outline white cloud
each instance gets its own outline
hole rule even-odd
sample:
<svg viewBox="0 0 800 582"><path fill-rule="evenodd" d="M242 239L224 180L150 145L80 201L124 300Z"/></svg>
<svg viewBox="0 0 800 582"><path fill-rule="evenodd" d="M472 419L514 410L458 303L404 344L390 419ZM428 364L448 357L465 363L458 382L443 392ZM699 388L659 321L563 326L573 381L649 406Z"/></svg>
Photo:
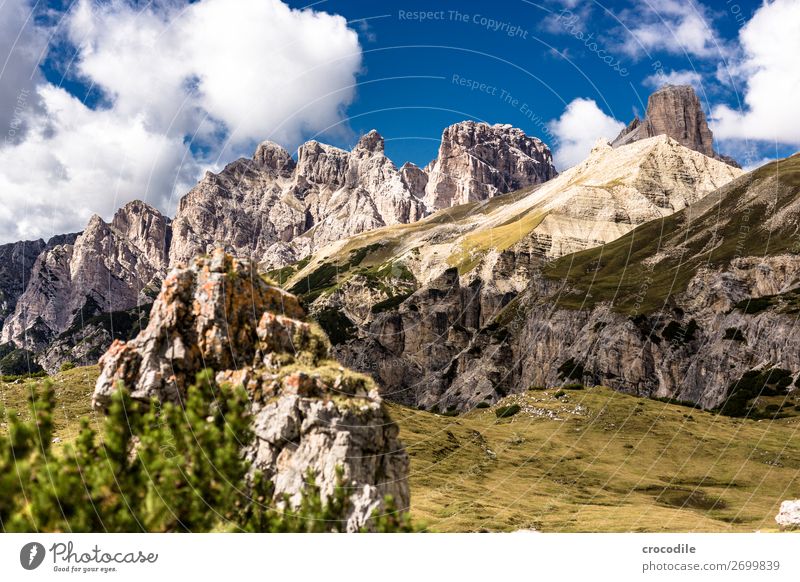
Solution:
<svg viewBox="0 0 800 582"><path fill-rule="evenodd" d="M293 148L308 134L340 131L344 108L353 100L362 54L357 35L342 17L309 10L293 10L278 0L202 0L190 4L184 0L164 0L141 7L124 0L102 3L80 0L66 17L66 38L78 51L71 72L102 91L107 106L91 109L58 87L42 82L37 90L44 106L44 113L28 112L29 132L22 143L0 149L0 186L4 203L0 211L0 240L37 237L82 228L93 211L108 216L115 208L133 198L141 198L171 213L177 196L181 196L205 166L250 152L255 142L269 139ZM200 146L202 157L187 146L190 139Z"/></svg>
<svg viewBox="0 0 800 582"><path fill-rule="evenodd" d="M3 194L3 203L0 207L0 232L9 240L81 230L93 212L109 217L117 207L134 198L140 198L160 208L168 208L173 187L184 189L199 169L193 158L182 160L186 149L180 136L170 136L148 130L143 116L123 117L113 110L93 111L63 89L50 85L41 85L37 91L45 107L45 115L30 115L28 134L19 145L0 150L0 190Z"/></svg>
<svg viewBox="0 0 800 582"><path fill-rule="evenodd" d="M37 107L34 92L38 74L39 59L47 43L47 36L44 31L34 26L31 11L26 0L5 0L0 3L0 133L2 140L0 144L17 143L22 137L26 128L23 122L24 112Z"/></svg>
<svg viewBox="0 0 800 582"><path fill-rule="evenodd" d="M558 145L554 153L554 157L557 168L561 171L575 165L587 157L598 138L602 137L611 140L624 128L625 124L606 114L599 108L594 100L582 98L577 98L568 104L561 117L548 123L548 128L557 138Z"/></svg>
<svg viewBox="0 0 800 582"><path fill-rule="evenodd" d="M692 85L697 91L701 91L702 85L702 76L695 71L678 71L672 70L668 73L660 74L654 74L645 78L643 84L649 88L657 89L667 84L674 85Z"/></svg>
<svg viewBox="0 0 800 582"><path fill-rule="evenodd" d="M722 139L742 139L771 141L792 145L800 144L800 117L797 106L800 89L800 68L797 61L800 50L800 0L776 0L760 7L741 31L739 37L744 57L730 69L734 77L745 79L744 102L741 108L733 109L725 105L715 107L712 111L712 128L716 137Z"/></svg>
<svg viewBox="0 0 800 582"><path fill-rule="evenodd" d="M622 35L621 50L633 56L639 56L657 51L702 58L719 57L727 52L714 29L711 20L704 6L692 0L660 0L656 2L637 3L636 9L621 12L620 19L624 26L617 32Z"/></svg>

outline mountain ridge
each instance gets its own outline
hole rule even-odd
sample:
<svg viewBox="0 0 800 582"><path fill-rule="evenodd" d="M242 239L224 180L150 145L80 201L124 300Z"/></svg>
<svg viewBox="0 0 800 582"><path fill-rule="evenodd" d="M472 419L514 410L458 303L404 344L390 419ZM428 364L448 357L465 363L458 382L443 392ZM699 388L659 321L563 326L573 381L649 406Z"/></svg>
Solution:
<svg viewBox="0 0 800 582"><path fill-rule="evenodd" d="M631 394L687 401L734 415L764 414L759 386L768 386L773 376L780 384L766 392L783 395L800 376L800 346L794 329L800 303L800 259L794 237L800 223L800 156L795 156L744 175L675 214L644 223L613 242L549 261L531 260L530 249L520 245L497 253L482 266L462 275L454 266L431 282L417 282L391 302L373 300L368 292L332 287L330 301L350 318L350 335L334 347L341 362L376 376L392 400L428 409L465 411L484 401L491 404L531 386L550 386L571 382L606 385ZM365 320L341 301L349 295L371 313ZM324 313L331 308L322 298L313 299ZM743 220L748 229L739 237Z"/></svg>

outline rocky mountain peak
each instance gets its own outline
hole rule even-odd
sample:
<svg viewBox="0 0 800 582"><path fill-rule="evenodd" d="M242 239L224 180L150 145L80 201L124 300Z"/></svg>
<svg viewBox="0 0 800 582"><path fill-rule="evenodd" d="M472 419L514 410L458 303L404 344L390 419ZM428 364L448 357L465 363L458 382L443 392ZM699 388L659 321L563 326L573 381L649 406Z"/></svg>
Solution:
<svg viewBox="0 0 800 582"><path fill-rule="evenodd" d="M351 372L328 358L329 340L315 325L304 322L304 313L296 297L264 282L250 262L240 261L218 249L211 255L170 271L153 306L148 326L130 342L115 341L101 360L101 371L92 400L95 407L104 409L122 382L136 399L179 402L182 394L201 369L212 368L220 385L243 386L248 392L253 406L254 442L247 445L247 458L273 483L276 500L288 496L297 503L308 472L312 471L324 498L332 494L337 484L337 468L341 466L346 486L353 492L347 526L350 531L363 527L387 494L392 496L398 509L405 510L409 504L408 457L397 437L399 430L386 411L374 383L367 377Z"/></svg>
<svg viewBox="0 0 800 582"><path fill-rule="evenodd" d="M684 146L734 166L739 167L733 159L715 153L713 146L713 135L708 126L706 118L694 88L688 85L665 85L649 96L647 110L644 120L639 120L638 115L616 138L611 144L616 147L658 135L667 135Z"/></svg>
<svg viewBox="0 0 800 582"><path fill-rule="evenodd" d="M275 143L270 141L265 141L259 144L253 157L253 161L261 167L273 170L280 175L290 175L294 169L296 164L287 150Z"/></svg>
<svg viewBox="0 0 800 582"><path fill-rule="evenodd" d="M411 162L405 162L399 171L401 178L407 189L416 197L422 199L425 195L425 191L428 181L428 174L423 170Z"/></svg>
<svg viewBox="0 0 800 582"><path fill-rule="evenodd" d="M443 131L438 157L429 168L425 199L427 206L432 209L439 209L468 202L484 200L505 193L549 180L557 175L549 148L537 138L528 136L521 130L506 124L490 125L484 122L464 121L450 126Z"/></svg>
<svg viewBox="0 0 800 582"><path fill-rule="evenodd" d="M2 328L2 341L12 341L18 346L38 353L50 347L50 343L62 333L99 314L124 310L150 302L165 273L171 231L168 219L155 209L141 201L133 201L118 210L110 224L95 213L79 236L59 239L63 243L48 247L38 255L30 273L30 279L13 312ZM54 362L55 369L62 362Z"/></svg>
<svg viewBox="0 0 800 582"><path fill-rule="evenodd" d="M360 138L354 150L361 150L372 153L382 153L384 150L384 139L375 129L371 130Z"/></svg>
<svg viewBox="0 0 800 582"><path fill-rule="evenodd" d="M328 187L335 189L344 185L350 153L342 149L315 141L310 141L301 145L298 150L297 173L311 182L318 184L323 184Z"/></svg>
<svg viewBox="0 0 800 582"><path fill-rule="evenodd" d="M167 267L169 260L168 254L171 235L170 220L153 207L140 200L134 200L121 208L115 213L110 226L142 252L148 261L162 269Z"/></svg>

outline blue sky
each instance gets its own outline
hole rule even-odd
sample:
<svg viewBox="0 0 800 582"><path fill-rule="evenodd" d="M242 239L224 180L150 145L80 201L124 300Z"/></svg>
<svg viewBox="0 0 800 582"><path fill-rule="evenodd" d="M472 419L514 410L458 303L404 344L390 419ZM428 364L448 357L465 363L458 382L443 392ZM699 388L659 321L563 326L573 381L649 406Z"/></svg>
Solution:
<svg viewBox="0 0 800 582"><path fill-rule="evenodd" d="M694 84L714 129L718 148L749 167L796 152L800 143L800 123L795 104L800 85L796 56L800 51L800 0L699 2L695 0L595 1L565 0L446 1L428 2L408 0L381 2L326 0L314 3L273 0L49 0L6 0L0 7L0 118L0 197L0 242L79 230L94 212L107 218L124 202L138 197L171 214L180 198L207 169L216 170L236 157L250 155L259 141L270 139L292 150L309 138L350 148L365 131L375 128L385 137L387 154L399 165L408 160L423 165L435 157L443 127L465 119L512 124L550 144L560 170L580 160L599 136L610 138L636 114L643 114L649 93L665 82Z"/></svg>
<svg viewBox="0 0 800 582"><path fill-rule="evenodd" d="M743 80L727 76L727 62L735 66L739 30L762 4L754 1L717 2L714 8L695 2L682 2L681 10L705 19L709 29L700 32L709 42L697 45L680 37L681 18L666 9L664 2L623 2L529 2L514 0L502 2L319 2L313 8L343 14L359 32L364 54L363 72L354 102L347 109L349 124L357 134L376 127L386 138L388 154L399 163L408 159L422 165L435 156L441 128L466 118L496 123L510 123L548 142L552 140L541 124L559 117L574 98L592 98L607 115L627 123L636 113L643 113L656 76L681 72L694 83L707 112L722 103L741 109L744 88ZM797 150L792 144L758 143L749 155L755 159L787 155ZM640 38L645 22L668 41L663 44ZM741 157L743 144L720 144L721 148ZM413 13L428 12L424 18Z"/></svg>
<svg viewBox="0 0 800 582"><path fill-rule="evenodd" d="M729 10L707 11L710 26L719 39L720 50L694 51L680 47L676 39L674 49L639 44L632 30L641 22L641 15L627 2L597 3L590 2L571 7L556 3L509 2L421 2L377 3L332 1L315 4L315 8L340 13L359 28L364 54L364 71L355 101L347 110L350 124L357 133L376 127L387 139L387 150L393 159L424 163L435 156L440 129L465 117L495 123L510 123L549 141L538 121L559 118L567 104L577 97L593 99L607 115L626 122L646 108L647 97L653 88L652 77L658 73L689 72L696 76L699 93L707 111L720 102L738 108L741 89L734 82L725 85L716 78L718 67L728 59L724 46L736 42L740 20L749 18L760 2L739 2L736 14ZM576 35L581 32L614 60L607 64ZM429 11L432 3L437 9L430 19L413 18L414 11ZM484 18L500 23L496 31ZM669 34L669 24L664 25L664 34Z"/></svg>

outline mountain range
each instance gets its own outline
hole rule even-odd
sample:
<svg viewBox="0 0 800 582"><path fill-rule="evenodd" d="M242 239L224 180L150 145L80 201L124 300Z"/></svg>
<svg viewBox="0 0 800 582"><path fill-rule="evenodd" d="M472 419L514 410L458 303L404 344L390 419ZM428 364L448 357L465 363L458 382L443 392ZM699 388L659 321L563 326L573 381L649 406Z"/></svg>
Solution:
<svg viewBox="0 0 800 582"><path fill-rule="evenodd" d="M798 225L800 159L796 156L745 174L732 159L717 154L699 102L692 88L667 86L651 95L644 120L634 120L614 141L600 140L585 161L558 174L547 145L513 127L466 121L444 129L437 158L423 169L408 163L399 168L385 156L382 136L371 130L350 152L313 141L301 145L295 158L277 144L264 141L250 159L235 160L217 174L208 173L182 198L173 220L139 200L123 206L108 223L95 215L80 234L0 246L0 373L9 374L95 363L114 339L128 339L146 324L150 307L169 269L220 246L259 265L261 272L298 296L329 335L338 361L376 377L386 398L427 409L462 411L535 386L571 382L603 384L632 394L676 399L714 408L749 399L737 383L741 378L775 373L794 382L800 366L791 332L800 278L794 238Z"/></svg>

